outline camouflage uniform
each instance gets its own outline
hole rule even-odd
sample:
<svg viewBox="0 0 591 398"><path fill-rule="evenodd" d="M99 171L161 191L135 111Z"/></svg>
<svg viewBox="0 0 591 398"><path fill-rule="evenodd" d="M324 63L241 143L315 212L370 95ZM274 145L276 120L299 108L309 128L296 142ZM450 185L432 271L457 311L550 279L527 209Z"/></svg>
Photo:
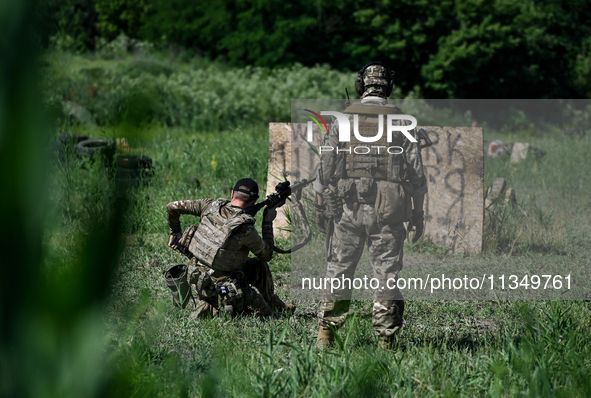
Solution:
<svg viewBox="0 0 591 398"><path fill-rule="evenodd" d="M377 185L380 181L389 179L385 164L359 156L356 162L367 162L365 170L361 169L353 171L351 157L357 155L337 154L333 152L323 152L314 187L315 191L323 195L326 203L327 183L331 177L337 176L339 180L337 193L343 202L343 212L340 218L336 217L327 237L327 278L354 278L355 270L367 241L369 258L373 269L373 277L378 279L383 287L389 278L396 279L402 267L403 249L406 232L403 222L389 223L379 222L375 209ZM404 300L399 290L377 290L374 299L372 322L376 335L381 342L391 342L395 334L403 322ZM337 328L345 321L350 306L351 290L341 289L331 293L325 293L320 309L319 320L321 328L327 329L329 324ZM404 180L414 188L414 194L425 194L427 189L419 146L405 138L398 141L406 159ZM382 87L374 86L366 89L360 103L352 104L357 108L365 106L384 106L384 113L403 113L399 108L387 104ZM335 148L339 147L343 148L343 143L338 141L338 122L331 123L323 145ZM360 116L359 125L361 130L364 122L375 125L377 114L366 117ZM368 73L375 71L375 67L369 67L365 77ZM351 125L353 127L353 116L348 114Z"/></svg>
<svg viewBox="0 0 591 398"><path fill-rule="evenodd" d="M198 266L207 269L213 279L236 276L236 272L242 272L244 276L242 289L245 303L263 315L267 315L274 305L279 305L283 304L275 294L272 276L267 263L272 257L274 243L272 222L263 222L262 227L263 238L261 239L254 226L254 218L251 222L240 224L230 235L223 247L226 252L230 252L238 261L230 267L217 267L216 263L208 264L196 257L190 260L188 275L192 275ZM202 217L215 205L219 206L219 214L221 221L234 219L243 215L242 208L232 205L226 200L200 199L171 202L167 206L167 217L171 234L175 234L182 231L179 218L181 214L188 214L201 217L201 228L206 225ZM215 315L217 311L214 303L206 299L198 301L195 316ZM216 231L202 231L198 229L190 243L189 248L194 255L199 245L203 246L199 238L200 233L210 234ZM258 258L248 258L248 252L254 253ZM192 285L195 298L195 286Z"/></svg>

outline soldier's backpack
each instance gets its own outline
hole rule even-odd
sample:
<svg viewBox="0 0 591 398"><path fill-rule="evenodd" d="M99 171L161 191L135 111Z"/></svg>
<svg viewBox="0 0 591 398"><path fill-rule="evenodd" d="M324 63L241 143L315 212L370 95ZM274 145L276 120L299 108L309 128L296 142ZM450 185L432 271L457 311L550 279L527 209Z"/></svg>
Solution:
<svg viewBox="0 0 591 398"><path fill-rule="evenodd" d="M214 280L211 276L212 270L209 271L205 268L200 266L196 266L194 271L191 274L189 278L189 283L194 287L197 298L203 300L213 297L217 296L216 284Z"/></svg>

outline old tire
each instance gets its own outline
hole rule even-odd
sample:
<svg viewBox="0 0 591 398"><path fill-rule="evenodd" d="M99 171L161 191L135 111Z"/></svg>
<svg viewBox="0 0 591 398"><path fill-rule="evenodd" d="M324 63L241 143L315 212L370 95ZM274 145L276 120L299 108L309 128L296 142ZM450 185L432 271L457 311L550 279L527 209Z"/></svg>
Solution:
<svg viewBox="0 0 591 398"><path fill-rule="evenodd" d="M63 161L66 160L67 156L74 153L77 144L80 142L88 139L88 137L83 135L67 134L61 134L58 140L51 142L50 149L52 156L55 160L59 160Z"/></svg>
<svg viewBox="0 0 591 398"><path fill-rule="evenodd" d="M130 156L118 156L115 163L117 167L115 176L115 180L118 186L122 187L126 186L131 187L148 186L155 172L152 163L152 159L148 157L133 155Z"/></svg>
<svg viewBox="0 0 591 398"><path fill-rule="evenodd" d="M90 139L85 135L81 135L65 133L66 134L61 134L59 137L59 141L65 145L66 146L75 146L81 142Z"/></svg>
<svg viewBox="0 0 591 398"><path fill-rule="evenodd" d="M152 159L148 157L142 156L132 155L130 156L117 156L116 162L117 168L128 169L152 169Z"/></svg>
<svg viewBox="0 0 591 398"><path fill-rule="evenodd" d="M110 163L115 153L115 144L113 140L105 139L90 139L79 142L76 146L76 153L79 157L86 158L93 158L97 155L103 155L109 164Z"/></svg>

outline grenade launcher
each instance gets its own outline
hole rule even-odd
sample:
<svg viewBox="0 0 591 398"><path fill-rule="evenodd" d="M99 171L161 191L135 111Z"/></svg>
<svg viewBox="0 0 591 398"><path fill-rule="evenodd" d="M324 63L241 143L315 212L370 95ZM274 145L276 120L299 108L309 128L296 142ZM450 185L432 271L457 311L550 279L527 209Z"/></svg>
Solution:
<svg viewBox="0 0 591 398"><path fill-rule="evenodd" d="M272 207L285 200L291 195L295 193L297 201L301 200L302 190L317 179L315 178L310 180L304 179L300 182L295 182L292 186L290 181L285 181L276 185L275 192L267 196L266 200L259 203L244 210L244 212L254 217L258 211L265 206Z"/></svg>

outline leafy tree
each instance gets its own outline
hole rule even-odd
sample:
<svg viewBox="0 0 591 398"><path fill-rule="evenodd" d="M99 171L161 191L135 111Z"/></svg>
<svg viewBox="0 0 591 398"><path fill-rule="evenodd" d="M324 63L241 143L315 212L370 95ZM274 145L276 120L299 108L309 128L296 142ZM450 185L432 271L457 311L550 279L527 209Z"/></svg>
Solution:
<svg viewBox="0 0 591 398"><path fill-rule="evenodd" d="M36 7L35 27L42 44L46 46L50 44L50 39L57 47L65 50L78 51L93 50L95 47L95 39L98 34L96 27L97 14L95 8L94 0L40 0Z"/></svg>
<svg viewBox="0 0 591 398"><path fill-rule="evenodd" d="M438 52L438 41L441 37L445 37L457 24L454 15L455 2L451 0L444 0L440 2L403 0L399 1L381 0L383 1L365 2L354 14L354 20L356 28L355 37L349 45L355 58L362 58L367 62L373 60L381 60L387 64L396 72L395 79L396 84L406 92L412 89L416 85L424 85L424 80L421 74L421 67L427 63L430 57Z"/></svg>
<svg viewBox="0 0 591 398"><path fill-rule="evenodd" d="M582 94L578 87L573 73L580 46L580 35L588 36L591 28L588 24L591 14L566 7L558 1L515 3L505 0L498 0L493 3L482 3L482 9L475 10L475 2L464 2L456 8L456 14L461 25L439 40L437 53L432 55L421 71L426 94L430 96L442 96L454 98L505 98L576 97Z"/></svg>
<svg viewBox="0 0 591 398"><path fill-rule="evenodd" d="M142 25L142 16L149 10L148 0L94 0L98 15L98 19L96 26L101 36L111 41L121 33L123 33L130 37L137 38L138 32Z"/></svg>
<svg viewBox="0 0 591 398"><path fill-rule="evenodd" d="M141 37L153 42L168 42L199 50L204 54L213 58L220 55L218 48L220 42L227 34L231 34L235 30L234 11L234 0L212 0L205 2L190 0L151 0L146 12L143 16L140 32Z"/></svg>
<svg viewBox="0 0 591 398"><path fill-rule="evenodd" d="M577 55L575 61L574 74L575 72L575 83L578 88L580 94L585 97L591 97L591 38L586 38L583 42L580 51Z"/></svg>
<svg viewBox="0 0 591 398"><path fill-rule="evenodd" d="M48 10L50 31L59 40L74 49L93 49L95 35L111 40L120 34L161 44L173 44L192 49L205 56L236 66L248 65L274 67L302 64L308 66L326 63L339 70L356 70L369 61L382 61L396 71L395 82L405 94L419 85L422 95L432 98L541 98L588 96L591 91L591 0L531 0L523 2L508 0L442 0L438 2L422 0L210 0L206 2L187 0L44 0Z"/></svg>

